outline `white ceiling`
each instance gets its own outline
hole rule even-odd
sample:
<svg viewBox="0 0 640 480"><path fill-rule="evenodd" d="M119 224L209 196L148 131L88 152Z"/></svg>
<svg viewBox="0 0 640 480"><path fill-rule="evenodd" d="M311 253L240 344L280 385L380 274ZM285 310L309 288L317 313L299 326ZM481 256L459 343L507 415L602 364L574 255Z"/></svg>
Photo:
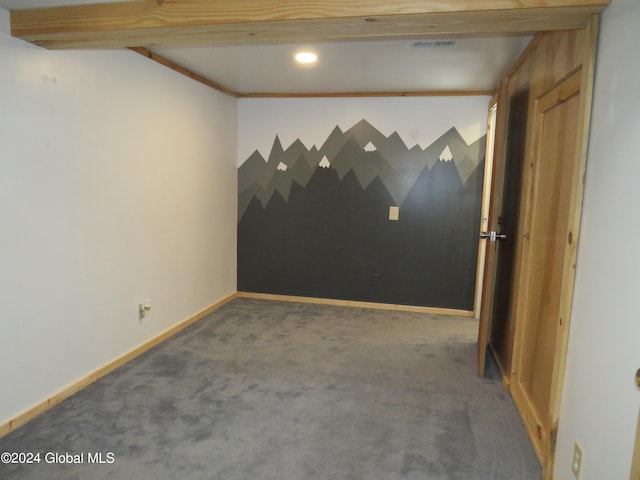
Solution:
<svg viewBox="0 0 640 480"><path fill-rule="evenodd" d="M433 40L422 39L421 46L411 46L419 40L355 41L297 45L288 44L244 46L227 46L192 48L157 48L152 51L240 93L275 93L280 92L311 93L362 92L390 91L493 90L501 77L525 47L531 37L497 37L456 39L453 47L432 47ZM294 54L303 50L312 51L318 55L318 61L313 66L301 66L294 61Z"/></svg>
<svg viewBox="0 0 640 480"><path fill-rule="evenodd" d="M472 91L491 91L497 86L498 81L530 41L531 37L488 36L480 38L419 39L334 42L300 45L282 44L177 48L155 48L151 50L227 88L240 93L328 93L351 92ZM20 9L93 3L119 0L0 0L0 6L9 9ZM319 55L318 61L314 66L299 67L292 58L300 49L311 50ZM432 42L435 40L455 40L455 46L438 48L426 46L412 47L415 42Z"/></svg>

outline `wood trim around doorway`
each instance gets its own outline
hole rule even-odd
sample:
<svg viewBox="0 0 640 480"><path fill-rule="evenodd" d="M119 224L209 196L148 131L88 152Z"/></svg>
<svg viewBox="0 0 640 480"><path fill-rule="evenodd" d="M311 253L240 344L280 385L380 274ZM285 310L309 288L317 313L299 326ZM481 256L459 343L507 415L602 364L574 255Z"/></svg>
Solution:
<svg viewBox="0 0 640 480"><path fill-rule="evenodd" d="M522 216L520 235L524 238L529 238L538 198L543 193L535 191L536 179L535 169L541 125L538 116L543 106L540 102L555 102L559 104L579 92L579 102L577 107L575 144L573 148L571 173L567 183L561 186L563 195L568 205L566 221L563 230L567 234L559 257L563 263L558 266L559 303L556 324L558 328L553 350L548 407L542 418L532 418L533 409L527 396L522 394L519 382L529 366L530 357L525 353L531 351L531 333L533 327L527 317L529 298L529 280L536 265L530 255L528 239L522 243L517 266L514 319L515 325L511 373L511 391L543 468L543 479L552 479L557 431L559 421L573 291L583 194L583 189L593 88L595 57L597 42L598 18L594 17L587 28L580 32L580 42L576 44L559 34L550 34L540 51L535 52L531 63L527 65L531 91L531 103L527 141L527 157L523 183Z"/></svg>

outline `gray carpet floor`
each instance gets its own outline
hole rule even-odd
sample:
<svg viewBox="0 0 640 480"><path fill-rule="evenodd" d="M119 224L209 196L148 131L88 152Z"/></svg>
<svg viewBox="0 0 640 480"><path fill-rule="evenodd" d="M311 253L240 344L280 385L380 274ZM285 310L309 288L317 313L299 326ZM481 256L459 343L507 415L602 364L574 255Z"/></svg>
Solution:
<svg viewBox="0 0 640 480"><path fill-rule="evenodd" d="M176 336L106 376L19 429L0 439L0 452L39 452L42 463L26 465L0 465L0 479L258 479L290 480L315 479L539 480L541 471L513 403L495 374L483 380L475 375L476 320L422 314L243 299L236 299ZM50 463L55 453L75 455L80 464ZM103 464L95 462L101 453Z"/></svg>

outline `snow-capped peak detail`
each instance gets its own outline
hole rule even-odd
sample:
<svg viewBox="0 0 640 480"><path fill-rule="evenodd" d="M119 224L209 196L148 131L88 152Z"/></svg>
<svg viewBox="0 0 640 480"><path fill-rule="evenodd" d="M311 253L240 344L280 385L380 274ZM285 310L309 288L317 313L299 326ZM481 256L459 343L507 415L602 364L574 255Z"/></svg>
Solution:
<svg viewBox="0 0 640 480"><path fill-rule="evenodd" d="M370 141L365 145L364 150L367 152L372 152L377 151L377 147Z"/></svg>
<svg viewBox="0 0 640 480"><path fill-rule="evenodd" d="M439 157L440 162L441 161L448 162L452 160L453 159L453 155L449 146L450 145L447 145L442 152Z"/></svg>
<svg viewBox="0 0 640 480"><path fill-rule="evenodd" d="M321 168L326 169L324 168L329 168L331 165L326 155L322 157L322 159L318 165Z"/></svg>

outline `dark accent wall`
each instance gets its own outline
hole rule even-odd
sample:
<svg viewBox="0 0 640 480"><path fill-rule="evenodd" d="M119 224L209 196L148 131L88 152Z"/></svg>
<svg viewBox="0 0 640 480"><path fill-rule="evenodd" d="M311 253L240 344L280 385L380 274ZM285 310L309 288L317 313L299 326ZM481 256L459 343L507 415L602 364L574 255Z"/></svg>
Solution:
<svg viewBox="0 0 640 480"><path fill-rule="evenodd" d="M285 150L276 136L269 158L265 159L256 151L239 167L238 290L243 291L473 310L484 163L485 136L469 146L453 127L424 150L418 146L409 149L396 132L386 137L365 119L343 132L337 126L320 148L306 148L299 139ZM389 221L389 206L399 206L399 221Z"/></svg>

